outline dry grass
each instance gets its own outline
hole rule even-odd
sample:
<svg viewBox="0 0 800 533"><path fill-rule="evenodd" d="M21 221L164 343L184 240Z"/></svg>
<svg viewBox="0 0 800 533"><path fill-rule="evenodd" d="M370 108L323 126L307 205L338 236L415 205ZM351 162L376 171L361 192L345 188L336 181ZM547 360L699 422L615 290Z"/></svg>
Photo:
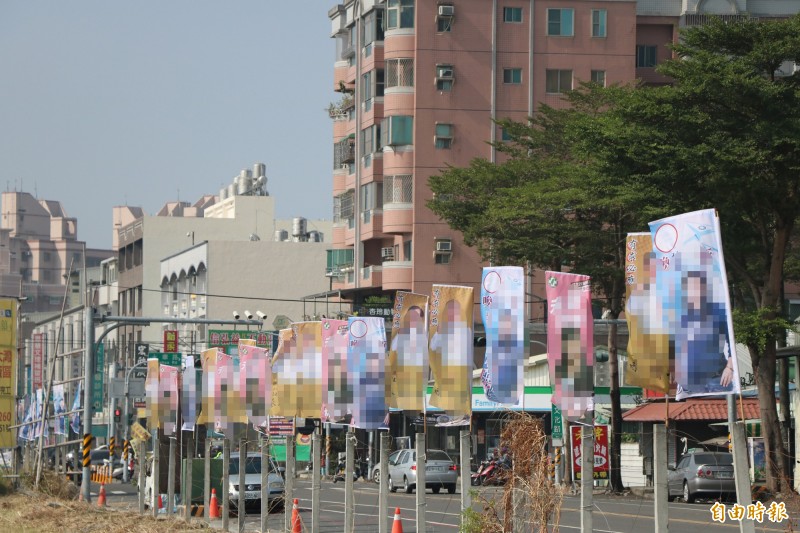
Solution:
<svg viewBox="0 0 800 533"><path fill-rule="evenodd" d="M548 532L548 525L551 531L557 532L564 493L563 487L555 486L549 476L549 461L547 451L548 438L543 429L541 420L526 414L509 412L510 421L505 425L501 437L501 445L508 448L513 459L513 469L508 473L509 478L504 487L500 501L486 498L482 495L477 495L483 506L483 512L466 517L468 524L462 531L478 531L486 533L500 533L514 530Z"/></svg>
<svg viewBox="0 0 800 533"><path fill-rule="evenodd" d="M76 500L78 489L71 483L56 475L47 472L42 478L38 493L24 486L31 480L22 477L23 489L0 497L0 531L23 533L79 532L84 533L96 532L109 533L162 533L180 531L209 530L208 526L201 521L187 523L176 520L155 519L150 516L142 516L135 512L125 511L108 507L99 507L96 503L90 504Z"/></svg>

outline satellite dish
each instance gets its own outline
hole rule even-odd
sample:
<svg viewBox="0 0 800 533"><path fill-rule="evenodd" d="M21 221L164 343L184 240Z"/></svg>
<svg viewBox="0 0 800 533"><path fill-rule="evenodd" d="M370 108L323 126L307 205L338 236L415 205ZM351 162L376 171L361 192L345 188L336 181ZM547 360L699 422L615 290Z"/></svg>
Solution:
<svg viewBox="0 0 800 533"><path fill-rule="evenodd" d="M261 240L259 236L255 233L251 233L249 236L249 240L252 241L259 241Z"/></svg>

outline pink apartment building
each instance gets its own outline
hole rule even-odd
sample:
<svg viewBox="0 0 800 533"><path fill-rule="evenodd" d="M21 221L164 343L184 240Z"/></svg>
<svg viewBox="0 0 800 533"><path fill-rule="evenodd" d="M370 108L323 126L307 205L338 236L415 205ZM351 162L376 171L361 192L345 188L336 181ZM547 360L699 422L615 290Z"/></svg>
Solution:
<svg viewBox="0 0 800 533"><path fill-rule="evenodd" d="M341 96L330 108L334 132L334 230L327 264L332 287L354 302L356 312L386 313L398 289L428 294L433 283L478 285L483 265L474 251L463 244L459 236L425 207L432 194L427 185L428 178L448 166L467 166L476 156L493 161L499 156L488 142L502 140L503 132L491 120L509 118L524 120L543 102L553 106L561 105L561 93L586 80L608 84L632 81L636 73L636 3L632 1L502 1L468 0L439 1L390 0L382 2L353 0L329 10L337 46L333 87ZM530 312L541 315L541 305Z"/></svg>

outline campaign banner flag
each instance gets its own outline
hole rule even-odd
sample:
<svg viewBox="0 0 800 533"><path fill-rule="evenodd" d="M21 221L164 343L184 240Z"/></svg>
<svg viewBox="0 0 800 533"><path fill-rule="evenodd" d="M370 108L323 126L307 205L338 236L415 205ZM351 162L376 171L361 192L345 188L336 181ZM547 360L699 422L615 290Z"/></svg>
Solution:
<svg viewBox="0 0 800 533"><path fill-rule="evenodd" d="M163 365L159 365L159 417L162 429L164 435L168 436L174 434L177 423L179 399L178 378L179 370L176 366Z"/></svg>
<svg viewBox="0 0 800 533"><path fill-rule="evenodd" d="M81 414L78 410L80 409L81 403L82 382L78 381L73 402L71 409L73 412L70 418L70 426L74 433L79 434L81 433Z"/></svg>
<svg viewBox="0 0 800 533"><path fill-rule="evenodd" d="M54 412L54 434L61 435L67 435L67 420L65 414L67 412L65 399L64 384L58 384L53 386L53 393L52 393Z"/></svg>
<svg viewBox="0 0 800 533"><path fill-rule="evenodd" d="M194 431L198 413L201 408L201 397L199 387L202 381L202 370L195 367L194 355L186 355L184 358L184 367L182 377L182 384L180 392L180 409L182 420L181 430L186 431Z"/></svg>
<svg viewBox="0 0 800 533"><path fill-rule="evenodd" d="M291 391L287 383L281 379L281 375L285 372L284 368L288 367L287 361L289 352L294 349L295 339L293 328L280 329L278 335L278 343L272 361L272 399L270 411L271 417L279 416L292 417L292 414L284 414L284 403L288 403L287 411L295 408L293 400L290 396Z"/></svg>
<svg viewBox="0 0 800 533"><path fill-rule="evenodd" d="M23 425L20 429L19 434L19 439L28 441L33 440L33 436L34 429L32 423L34 419L35 402L31 396L26 396L24 401L27 401L27 407L25 416L23 420Z"/></svg>
<svg viewBox="0 0 800 533"><path fill-rule="evenodd" d="M626 384L668 394L670 386L670 337L665 313L659 301L656 286L656 257L653 251L651 233L629 233L626 239L625 273L626 293L625 314L629 332L627 370L625 374Z"/></svg>
<svg viewBox="0 0 800 533"><path fill-rule="evenodd" d="M240 342L238 346L239 362L239 393L248 419L256 427L265 425L268 419L272 393L272 373L269 349L257 346L253 343Z"/></svg>
<svg viewBox="0 0 800 533"><path fill-rule="evenodd" d="M473 358L473 302L474 288L467 286L457 286L433 284L430 302L429 319L429 360L434 379L434 388L430 400L430 405L445 410L451 417L471 415L471 401Z"/></svg>
<svg viewBox="0 0 800 533"><path fill-rule="evenodd" d="M553 394L552 403L561 409L562 413L570 419L583 418L587 411L594 411L593 352L593 319L591 305L590 276L552 271L546 271L546 290L548 310L547 341L548 363Z"/></svg>
<svg viewBox="0 0 800 533"><path fill-rule="evenodd" d="M34 421L35 419L34 430L32 435L33 439L39 439L42 435L44 423L43 418L43 393L42 389L36 389L35 394L35 398Z"/></svg>
<svg viewBox="0 0 800 533"><path fill-rule="evenodd" d="M202 408L196 420L196 424L213 424L215 420L215 405L214 401L216 386L216 365L217 355L224 352L216 346L207 350L203 351L201 357L202 371L201 402Z"/></svg>
<svg viewBox="0 0 800 533"><path fill-rule="evenodd" d="M233 357L220 351L216 356L216 363L214 369L215 374L214 387L214 428L216 432L224 434L229 438L233 437L232 430L233 430L229 407L229 391L234 386L233 365Z"/></svg>
<svg viewBox="0 0 800 533"><path fill-rule="evenodd" d="M15 417L16 409L16 394L22 384L17 382L17 309L18 303L16 299L8 298L0 298L0 422L0 448L13 448L16 444L17 431L11 428L19 419Z"/></svg>
<svg viewBox="0 0 800 533"><path fill-rule="evenodd" d="M524 391L524 379L523 369L525 357L524 339L525 299L524 271L522 267L505 266L507 267L483 267L481 294L481 317L484 325L486 337L486 350L481 379L487 399L500 403L514 405L520 404Z"/></svg>
<svg viewBox="0 0 800 533"><path fill-rule="evenodd" d="M665 311L674 349L674 375L677 386L677 398L740 392L739 372L734 348L735 344L728 287L718 218L714 209L705 209L662 219L649 224L657 263L656 282L660 303Z"/></svg>
<svg viewBox="0 0 800 533"><path fill-rule="evenodd" d="M278 407L270 414L291 417L315 418L320 414L322 403L322 330L320 321L292 323L291 338L280 336L283 346L280 354L276 354L273 370L275 378L273 389L277 398Z"/></svg>
<svg viewBox="0 0 800 533"><path fill-rule="evenodd" d="M364 429L378 429L383 425L388 409L385 396L385 380L386 342L385 326L383 317L349 317L348 322L349 336L347 360L349 373L356 377L355 398L352 425Z"/></svg>
<svg viewBox="0 0 800 533"><path fill-rule="evenodd" d="M390 407L410 411L423 411L427 390L429 366L428 341L428 328L427 317L429 296L409 292L397 291L393 311L390 348L388 356L387 381L388 387L387 402Z"/></svg>
<svg viewBox="0 0 800 533"><path fill-rule="evenodd" d="M349 374L347 367L347 358L349 334L348 322L344 320L322 319L322 373L323 393L321 415L321 421L326 422L349 424L352 418L355 399L355 390L356 376Z"/></svg>
<svg viewBox="0 0 800 533"><path fill-rule="evenodd" d="M160 377L160 361L156 358L149 358L147 361L147 375L145 381L146 416L149 428L161 428L159 403L160 395L160 387L159 383Z"/></svg>

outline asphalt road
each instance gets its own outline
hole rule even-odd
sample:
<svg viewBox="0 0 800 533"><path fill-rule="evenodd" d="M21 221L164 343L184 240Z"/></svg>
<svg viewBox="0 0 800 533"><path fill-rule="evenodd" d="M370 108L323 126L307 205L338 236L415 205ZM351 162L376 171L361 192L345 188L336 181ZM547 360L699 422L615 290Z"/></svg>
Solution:
<svg viewBox="0 0 800 533"><path fill-rule="evenodd" d="M632 496L615 496L595 494L593 498L593 531L605 533L636 533L654 531L653 519L654 511L653 501ZM724 523L713 521L710 509L713 501L688 504L677 501L669 504L669 533L718 533L739 531L739 523L727 517ZM426 501L426 532L458 532L460 520L460 494L450 495L442 493L435 495L428 491ZM320 501L320 533L344 532L344 484L323 481ZM378 485L359 480L355 485L355 532L378 533ZM400 508L404 531L416 531L416 495L399 492L389 494L389 512L385 518L388 532L391 528L395 508ZM580 532L580 496L566 496L562 506L560 530L566 532ZM137 509L136 487L114 483L106 487L109 505ZM300 513L307 532L311 530L311 481L296 480L294 497L299 499ZM772 523L765 514L762 523L756 523L756 531L784 531L796 529L800 520L800 515L794 515L780 523ZM280 510L270 514L268 521L269 531L282 531L284 515ZM245 518L245 532L259 531L261 519L256 510ZM481 487L480 494L487 499L500 498L502 488ZM237 517L230 517L229 531L238 531ZM221 520L214 520L211 526L221 529ZM481 510L479 503L473 498L473 509Z"/></svg>

